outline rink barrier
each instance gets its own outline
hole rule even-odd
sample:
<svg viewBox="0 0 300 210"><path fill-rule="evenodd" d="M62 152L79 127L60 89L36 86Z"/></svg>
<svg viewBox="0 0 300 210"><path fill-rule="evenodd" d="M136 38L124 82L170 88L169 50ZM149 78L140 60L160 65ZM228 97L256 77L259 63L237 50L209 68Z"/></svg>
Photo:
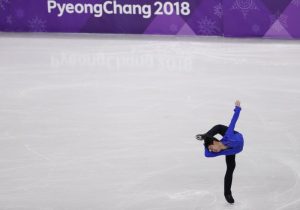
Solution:
<svg viewBox="0 0 300 210"><path fill-rule="evenodd" d="M178 35L198 35L236 37L263 37L272 38L295 39L300 38L300 0L38 0L28 0L24 1L18 0L0 0L0 31L11 32L59 32L110 33L133 34L155 34Z"/></svg>

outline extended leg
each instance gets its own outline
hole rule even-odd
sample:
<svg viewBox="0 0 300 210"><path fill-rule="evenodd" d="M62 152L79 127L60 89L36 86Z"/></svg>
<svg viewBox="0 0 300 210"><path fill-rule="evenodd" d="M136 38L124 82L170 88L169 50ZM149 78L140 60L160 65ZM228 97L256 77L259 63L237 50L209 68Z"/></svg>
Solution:
<svg viewBox="0 0 300 210"><path fill-rule="evenodd" d="M216 125L207 132L206 134L210 136L214 136L218 134L222 135L223 136L224 136L228 128L228 127L224 125L219 124L217 125Z"/></svg>
<svg viewBox="0 0 300 210"><path fill-rule="evenodd" d="M231 192L232 181L233 173L236 165L235 160L235 155L227 155L226 158L226 162L227 168L224 180L224 193L225 197L228 202L232 203L234 202L234 198L233 200Z"/></svg>

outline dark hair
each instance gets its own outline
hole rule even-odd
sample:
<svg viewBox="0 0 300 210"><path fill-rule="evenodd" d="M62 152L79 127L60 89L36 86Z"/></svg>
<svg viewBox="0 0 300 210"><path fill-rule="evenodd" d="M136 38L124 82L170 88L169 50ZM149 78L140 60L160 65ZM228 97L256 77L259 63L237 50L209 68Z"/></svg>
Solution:
<svg viewBox="0 0 300 210"><path fill-rule="evenodd" d="M214 141L219 141L219 140L213 137L206 134L203 136L204 140L204 144L205 148L209 149L208 148L208 146L213 144Z"/></svg>

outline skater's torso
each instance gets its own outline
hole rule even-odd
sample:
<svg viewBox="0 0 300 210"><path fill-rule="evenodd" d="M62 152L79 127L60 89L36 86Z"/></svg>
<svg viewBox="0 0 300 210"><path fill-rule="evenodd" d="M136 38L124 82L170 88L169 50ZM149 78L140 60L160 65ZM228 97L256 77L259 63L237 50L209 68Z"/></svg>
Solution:
<svg viewBox="0 0 300 210"><path fill-rule="evenodd" d="M237 132L236 131L233 135L227 136L225 135L221 140L222 143L228 147L229 147L229 151L231 149L235 151L237 153L241 152L243 150L244 142L243 135L241 133Z"/></svg>

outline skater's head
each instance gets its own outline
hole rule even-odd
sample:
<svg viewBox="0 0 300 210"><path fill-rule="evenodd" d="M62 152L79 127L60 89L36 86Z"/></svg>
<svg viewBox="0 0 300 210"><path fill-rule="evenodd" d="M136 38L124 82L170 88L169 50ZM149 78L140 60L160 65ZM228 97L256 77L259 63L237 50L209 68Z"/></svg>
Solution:
<svg viewBox="0 0 300 210"><path fill-rule="evenodd" d="M224 149L224 145L219 141L218 140L214 140L213 143L208 146L208 150L212 152L219 152Z"/></svg>
<svg viewBox="0 0 300 210"><path fill-rule="evenodd" d="M214 152L219 152L224 149L224 145L217 139L213 137L207 136L206 136L204 141L204 145L209 151Z"/></svg>

